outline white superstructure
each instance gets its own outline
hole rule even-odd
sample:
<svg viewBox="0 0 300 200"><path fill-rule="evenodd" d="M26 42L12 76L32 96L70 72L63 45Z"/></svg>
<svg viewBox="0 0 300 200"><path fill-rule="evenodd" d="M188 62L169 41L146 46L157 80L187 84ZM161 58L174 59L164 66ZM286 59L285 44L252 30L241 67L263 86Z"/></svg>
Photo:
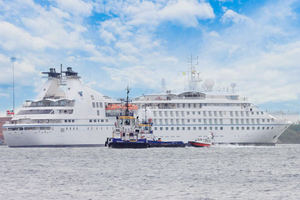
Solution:
<svg viewBox="0 0 300 200"><path fill-rule="evenodd" d="M108 104L116 103L117 101L103 95L85 86L81 83L80 78L76 72L69 68L64 73L57 73L54 68L50 68L50 72L43 73L48 75L48 79L43 87L42 91L34 101L26 101L24 105L12 119L9 124L4 125L4 137L8 146L13 147L46 146L90 146L103 145L107 137L111 136L115 120L115 116L109 116L105 109Z"/></svg>

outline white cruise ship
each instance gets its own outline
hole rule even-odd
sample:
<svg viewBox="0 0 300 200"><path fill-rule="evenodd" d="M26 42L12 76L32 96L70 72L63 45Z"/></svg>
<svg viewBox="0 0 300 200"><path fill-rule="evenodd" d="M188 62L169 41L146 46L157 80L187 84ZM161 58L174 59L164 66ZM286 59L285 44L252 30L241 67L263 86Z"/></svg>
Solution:
<svg viewBox="0 0 300 200"><path fill-rule="evenodd" d="M200 92L198 84L201 80L193 65L189 74L189 90L178 94L172 94L170 90L162 94L143 95L134 99L134 103L140 108L146 107L151 110L153 119L153 127L154 135L162 140L181 141L187 142L192 141L199 137L212 137L214 144L266 145L273 145L277 142L280 135L288 128L291 123L283 119L273 116L268 113L261 110L246 99L241 97L233 92L216 93L210 92ZM207 88L212 87L209 82ZM234 90L235 84L232 85Z"/></svg>
<svg viewBox="0 0 300 200"><path fill-rule="evenodd" d="M45 72L48 76L48 80L35 101L27 101L14 117L10 123L3 126L5 142L11 147L40 147L63 146L103 146L107 137L111 136L116 118L122 108L121 102L105 96L83 85L78 74L69 67L64 73L57 73L53 67L49 72ZM133 100L132 109L140 108L137 113L144 113L145 107L152 112L147 115L152 117L154 135L158 138L168 141L182 141L186 143L200 137L213 136L213 142L221 144L255 144L272 145L276 143L279 136L288 128L289 123L260 110L245 99L235 94L218 94L199 92L196 87L197 83L194 71L192 68L188 91L177 94L168 93L160 94L144 95Z"/></svg>
<svg viewBox="0 0 300 200"><path fill-rule="evenodd" d="M103 95L85 86L81 83L80 78L77 73L68 68L66 72L58 73L52 67L49 72L43 72L48 75L48 79L39 95L35 101L26 101L23 106L12 119L10 123L4 125L4 138L7 145L11 147L40 147L63 146L94 146L103 145L107 137L111 136L115 120L115 116L111 116L106 112L105 107L110 104L117 103L117 101Z"/></svg>

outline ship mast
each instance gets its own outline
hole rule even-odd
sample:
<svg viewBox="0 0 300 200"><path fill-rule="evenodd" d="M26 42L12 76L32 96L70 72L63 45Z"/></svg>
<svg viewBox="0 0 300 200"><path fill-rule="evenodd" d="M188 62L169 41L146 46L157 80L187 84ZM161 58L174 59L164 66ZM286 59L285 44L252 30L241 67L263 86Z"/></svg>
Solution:
<svg viewBox="0 0 300 200"><path fill-rule="evenodd" d="M127 93L126 102L125 106L126 104L125 116L129 116L129 94L130 90L128 86L127 85L126 91Z"/></svg>
<svg viewBox="0 0 300 200"><path fill-rule="evenodd" d="M194 66L193 61L193 57L191 54L190 65L191 65L190 68L190 73L189 86L189 90L192 91L197 91L198 89L198 83L202 81L199 76L199 72L198 74L195 67L195 65L198 65L198 55L197 58L197 62Z"/></svg>

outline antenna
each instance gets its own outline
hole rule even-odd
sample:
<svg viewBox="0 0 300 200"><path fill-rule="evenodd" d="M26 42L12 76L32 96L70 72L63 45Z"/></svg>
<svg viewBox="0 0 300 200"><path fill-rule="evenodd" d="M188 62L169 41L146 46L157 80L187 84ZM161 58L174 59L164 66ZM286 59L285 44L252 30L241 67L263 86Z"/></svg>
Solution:
<svg viewBox="0 0 300 200"><path fill-rule="evenodd" d="M125 116L129 116L129 95L130 89L128 85L126 89L127 94L126 101L126 107Z"/></svg>
<svg viewBox="0 0 300 200"><path fill-rule="evenodd" d="M13 115L15 111L15 88L14 73L14 62L16 61L16 57L11 57L10 60L12 64L12 68L13 78Z"/></svg>

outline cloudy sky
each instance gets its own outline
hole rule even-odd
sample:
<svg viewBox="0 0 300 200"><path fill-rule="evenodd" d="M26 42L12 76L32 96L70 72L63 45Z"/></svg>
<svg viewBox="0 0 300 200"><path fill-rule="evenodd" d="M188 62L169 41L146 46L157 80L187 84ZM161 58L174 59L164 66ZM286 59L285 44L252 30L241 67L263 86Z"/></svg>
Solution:
<svg viewBox="0 0 300 200"><path fill-rule="evenodd" d="M165 79L167 89L177 92L184 90L186 77L181 73L189 69L188 61L190 56L198 57L197 69L202 79L215 80L215 90L226 90L232 82L237 84L236 90L242 95L246 96L254 103L267 110L300 111L300 1L292 0L209 0L166 0L146 1L130 0L126 1L102 0L0 0L0 109L2 113L12 107L12 64L9 57L16 57L15 67L16 91L16 105L20 107L26 99L34 99L41 84L46 80L41 75L41 71L47 71L49 67L70 66L81 75L82 81L103 94L118 98L125 95L124 88L128 83L132 89L132 96L161 91L161 79Z"/></svg>

